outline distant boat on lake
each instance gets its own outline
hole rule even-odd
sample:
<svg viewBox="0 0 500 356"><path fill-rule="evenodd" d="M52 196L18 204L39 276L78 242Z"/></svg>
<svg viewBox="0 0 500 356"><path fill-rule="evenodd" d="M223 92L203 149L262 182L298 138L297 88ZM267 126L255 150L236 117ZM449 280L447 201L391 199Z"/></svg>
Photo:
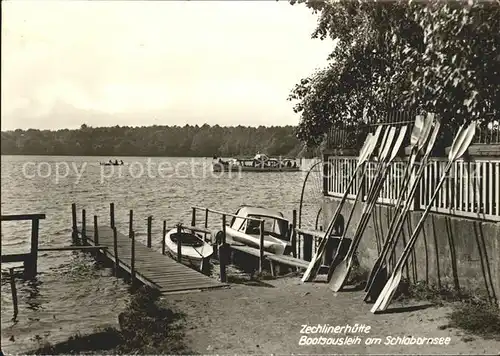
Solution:
<svg viewBox="0 0 500 356"><path fill-rule="evenodd" d="M100 165L111 166L115 166L124 165L123 159L122 161L121 159L119 163L118 160L115 160L114 162L111 160L108 161L110 162L99 162Z"/></svg>
<svg viewBox="0 0 500 356"><path fill-rule="evenodd" d="M258 153L252 158L232 158L227 161L221 159L214 156L214 160L212 163L213 172L235 171L248 172L295 172L300 171L300 165L296 158L270 157L264 154Z"/></svg>

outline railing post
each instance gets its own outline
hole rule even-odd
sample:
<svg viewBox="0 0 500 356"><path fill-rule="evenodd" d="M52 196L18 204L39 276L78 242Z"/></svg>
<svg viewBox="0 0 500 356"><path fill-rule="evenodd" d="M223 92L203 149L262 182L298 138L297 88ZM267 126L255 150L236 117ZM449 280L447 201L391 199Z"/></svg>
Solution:
<svg viewBox="0 0 500 356"><path fill-rule="evenodd" d="M323 168L322 173L323 171L323 177L322 181L323 185L323 196L327 196L328 194L328 187L329 185L328 178L329 180L331 175L329 171L330 164L328 158L328 157L325 153L322 158L323 160Z"/></svg>
<svg viewBox="0 0 500 356"><path fill-rule="evenodd" d="M261 220L260 225L260 234L259 253L259 271L261 274L263 270L264 256L264 222L265 221Z"/></svg>
<svg viewBox="0 0 500 356"><path fill-rule="evenodd" d="M162 255L165 255L165 250L166 246L165 242L165 238L167 231L166 220L164 220L163 222L163 226L162 243Z"/></svg>
<svg viewBox="0 0 500 356"><path fill-rule="evenodd" d="M37 273L37 265L38 249L39 227L39 220L36 218L32 220L32 234L31 239L30 258L29 262L27 261L24 263L28 265L25 267L25 272L29 278L35 277Z"/></svg>
<svg viewBox="0 0 500 356"><path fill-rule="evenodd" d="M208 221L209 211L207 207L205 210L205 219L204 228L207 229L208 227ZM204 235L204 239L206 242L207 238L207 233L205 233ZM211 242L213 242L212 239L212 234L210 234L210 238Z"/></svg>
<svg viewBox="0 0 500 356"><path fill-rule="evenodd" d="M192 207L192 215L191 226L196 226L196 207Z"/></svg>
<svg viewBox="0 0 500 356"><path fill-rule="evenodd" d="M222 216L222 236L221 245L218 252L219 252L220 272L220 279L223 283L227 282L227 278L226 267L229 257L228 255L229 251L229 250L226 245L226 216L224 213Z"/></svg>
<svg viewBox="0 0 500 356"><path fill-rule="evenodd" d="M177 260L180 264L181 263L182 257L182 231L181 224L178 224L177 227Z"/></svg>
<svg viewBox="0 0 500 356"><path fill-rule="evenodd" d="M82 244L85 245L87 244L86 229L86 210L84 209L82 209L82 229L81 233L82 239Z"/></svg>
<svg viewBox="0 0 500 356"><path fill-rule="evenodd" d="M424 175L423 175L420 180L416 175L418 169L411 169L411 167L410 166L411 171L410 172L409 187L413 186L413 185L416 179L416 185L415 194L413 195L412 200L411 210L416 211L416 210L420 210L420 205L421 203L420 198L422 186L421 182L425 182L425 180L424 179ZM406 164L410 164L408 160L406 160ZM427 169L428 168L424 168L424 173ZM423 186L425 187L425 183L424 184Z"/></svg>
<svg viewBox="0 0 500 356"><path fill-rule="evenodd" d="M133 228L133 211L132 208L129 212L129 237L130 239L132 234Z"/></svg>
<svg viewBox="0 0 500 356"><path fill-rule="evenodd" d="M111 228L114 228L115 226L115 218L114 207L114 203L110 203L110 224Z"/></svg>
<svg viewBox="0 0 500 356"><path fill-rule="evenodd" d="M132 231L130 231L131 247L131 266L130 264L131 270L131 284L133 288L135 284L135 233L132 229Z"/></svg>
<svg viewBox="0 0 500 356"><path fill-rule="evenodd" d="M147 223L147 247L150 248L151 248L151 243L152 235L151 231L152 225L152 216L148 216Z"/></svg>
<svg viewBox="0 0 500 356"><path fill-rule="evenodd" d="M78 230L77 223L77 219L76 204L74 203L73 202L71 206L72 210L72 240L73 244L77 244L78 240L78 233L77 228Z"/></svg>
<svg viewBox="0 0 500 356"><path fill-rule="evenodd" d="M94 245L97 246L99 245L99 240L98 223L98 219L97 215L94 215Z"/></svg>
<svg viewBox="0 0 500 356"><path fill-rule="evenodd" d="M297 256L297 236L295 228L297 227L297 210L294 209L292 215L292 225L291 229L292 229L291 233L291 237L292 253L293 257L296 258Z"/></svg>
<svg viewBox="0 0 500 356"><path fill-rule="evenodd" d="M12 297L14 311L12 321L16 321L18 313L18 305L17 290L15 282L14 269L15 268L9 268L10 276L10 282Z"/></svg>
<svg viewBox="0 0 500 356"><path fill-rule="evenodd" d="M118 275L119 265L118 248L117 235L117 231L116 227L113 227L113 241L114 253L115 263L114 274L116 278Z"/></svg>

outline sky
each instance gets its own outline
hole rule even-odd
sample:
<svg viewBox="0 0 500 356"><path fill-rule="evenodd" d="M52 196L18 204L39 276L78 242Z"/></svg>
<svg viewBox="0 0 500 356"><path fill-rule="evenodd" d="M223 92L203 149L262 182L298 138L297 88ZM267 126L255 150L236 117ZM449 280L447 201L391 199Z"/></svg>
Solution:
<svg viewBox="0 0 500 356"><path fill-rule="evenodd" d="M285 1L92 1L17 0L2 2L1 129L5 130L34 128L41 129L78 128L84 123L91 126L203 125L297 125L300 117L292 111L293 103L286 100L293 86L316 69L325 66L327 57L333 48L333 42L310 38L318 18L304 5L291 5Z"/></svg>

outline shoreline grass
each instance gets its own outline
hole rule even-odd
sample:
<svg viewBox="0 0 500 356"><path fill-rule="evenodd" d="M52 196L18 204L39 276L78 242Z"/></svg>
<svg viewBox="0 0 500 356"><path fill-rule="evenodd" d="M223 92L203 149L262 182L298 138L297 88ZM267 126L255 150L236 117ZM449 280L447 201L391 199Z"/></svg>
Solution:
<svg viewBox="0 0 500 356"><path fill-rule="evenodd" d="M400 286L396 300L400 301L404 303L412 299L414 300L427 301L435 305L442 306L449 304L453 310L448 316L450 321L448 325L444 325L443 328L452 327L461 329L473 335L500 340L500 308L495 300L491 300L485 293L466 291L461 289L453 288L447 285L436 286L422 281L415 283L410 283L407 281L403 281Z"/></svg>
<svg viewBox="0 0 500 356"><path fill-rule="evenodd" d="M61 354L193 354L186 346L183 341L183 333L182 322L184 318L184 314L174 312L170 309L159 305L159 292L144 286L132 292L132 297L126 309L118 315L119 329L110 327L85 336L75 335L64 342L53 345L47 344L29 353L38 355Z"/></svg>

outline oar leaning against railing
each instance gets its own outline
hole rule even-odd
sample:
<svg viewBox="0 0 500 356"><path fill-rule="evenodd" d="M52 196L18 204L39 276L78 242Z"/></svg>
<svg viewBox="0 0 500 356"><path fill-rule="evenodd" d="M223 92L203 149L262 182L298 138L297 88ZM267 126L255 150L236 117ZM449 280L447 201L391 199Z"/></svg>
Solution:
<svg viewBox="0 0 500 356"><path fill-rule="evenodd" d="M373 313L385 310L390 303L394 294L398 287L402 277L402 271L407 261L421 231L426 218L429 213L442 185L447 177L449 171L453 163L465 153L471 142L476 130L476 123L472 122L467 128L461 127L453 143L448 156L448 163L445 168L440 180L425 210L415 228L405 248L384 288L377 299L371 310Z"/></svg>
<svg viewBox="0 0 500 356"><path fill-rule="evenodd" d="M320 242L317 249L302 278L302 282L307 282L313 280L319 271L321 258L325 251L329 237L335 225L335 223L346 200L348 193L357 177L358 172L371 155L377 144L382 130L382 126L379 126L374 134L368 134L360 153L355 171L352 176L343 196L336 209L325 232L323 239ZM362 178L363 182L367 171L366 166L363 171Z"/></svg>

